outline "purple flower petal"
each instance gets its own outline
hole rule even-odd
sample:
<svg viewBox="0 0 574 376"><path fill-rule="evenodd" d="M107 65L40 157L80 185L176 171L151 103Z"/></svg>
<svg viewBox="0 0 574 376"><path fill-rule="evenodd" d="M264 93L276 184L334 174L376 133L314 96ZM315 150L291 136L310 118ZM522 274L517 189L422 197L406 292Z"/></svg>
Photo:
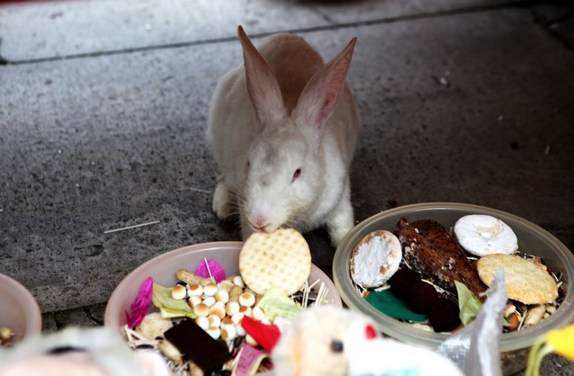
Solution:
<svg viewBox="0 0 574 376"><path fill-rule="evenodd" d="M136 326L140 325L144 318L147 314L152 301L153 281L152 277L148 277L142 284L135 300L130 306L130 312L128 313L126 312L127 323L128 327L132 328Z"/></svg>
<svg viewBox="0 0 574 376"><path fill-rule="evenodd" d="M205 278L210 278L210 271L217 284L218 283L226 278L226 274L224 269L214 260L208 260L204 259L204 262L200 263L196 269L195 268L194 274L200 277Z"/></svg>

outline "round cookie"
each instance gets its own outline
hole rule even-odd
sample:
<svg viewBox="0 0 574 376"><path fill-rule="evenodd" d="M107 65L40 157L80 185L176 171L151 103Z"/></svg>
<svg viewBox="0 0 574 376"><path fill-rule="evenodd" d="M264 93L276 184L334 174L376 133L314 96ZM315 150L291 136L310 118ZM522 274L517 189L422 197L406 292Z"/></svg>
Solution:
<svg viewBox="0 0 574 376"><path fill-rule="evenodd" d="M510 254L514 252L518 249L518 244L517 237L512 229L505 223L499 219L489 215L483 215L475 214L464 216L457 220L454 226L454 232L459 243L465 250L474 255L481 256L498 253Z"/></svg>
<svg viewBox="0 0 574 376"><path fill-rule="evenodd" d="M239 255L239 270L245 284L253 291L258 294L263 294L272 286L280 288L288 295L295 293L304 285L309 276L311 269L311 255L309 247L303 236L297 231L293 229L279 229L271 233L257 232L252 234L245 242Z"/></svg>
<svg viewBox="0 0 574 376"><path fill-rule="evenodd" d="M371 233L364 237L354 248L351 257L350 269L352 280L357 284L366 288L378 287L384 284L387 280L391 278L398 269L402 258L402 250L400 241L394 234L386 230L379 230Z"/></svg>
<svg viewBox="0 0 574 376"><path fill-rule="evenodd" d="M507 294L509 299L515 300L527 304L544 304L555 300L558 296L558 288L555 280L549 273L532 262L525 259L519 256L502 254L492 254L480 258L477 262L477 268L480 278L485 284L489 286L494 278L496 271L502 268L504 271Z"/></svg>

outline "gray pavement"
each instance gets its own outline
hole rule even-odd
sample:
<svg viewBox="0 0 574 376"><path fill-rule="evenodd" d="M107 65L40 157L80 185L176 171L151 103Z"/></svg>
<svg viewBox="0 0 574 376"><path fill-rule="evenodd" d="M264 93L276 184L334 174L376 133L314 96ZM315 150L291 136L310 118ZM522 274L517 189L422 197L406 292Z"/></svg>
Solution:
<svg viewBox="0 0 574 376"><path fill-rule="evenodd" d="M239 239L239 232L233 225L219 223L209 209L216 176L215 165L204 139L209 100L219 76L242 59L239 45L235 38L236 25L243 24L256 43L270 33L287 30L302 34L327 58L333 56L353 35L359 38L349 75L365 126L352 171L353 201L357 222L393 206L419 202L446 201L473 203L508 211L540 225L574 250L574 20L572 7L566 3L483 1L277 1L250 0L145 1L69 1L3 3L0 7L0 269L31 289L43 312L45 331L52 331L71 324L100 325L106 301L117 284L140 263L169 250L198 242ZM308 234L314 263L330 274L333 251L323 230ZM546 358L542 375L574 375L574 364L554 356ZM136 229L111 233L105 231L155 221L159 223Z"/></svg>

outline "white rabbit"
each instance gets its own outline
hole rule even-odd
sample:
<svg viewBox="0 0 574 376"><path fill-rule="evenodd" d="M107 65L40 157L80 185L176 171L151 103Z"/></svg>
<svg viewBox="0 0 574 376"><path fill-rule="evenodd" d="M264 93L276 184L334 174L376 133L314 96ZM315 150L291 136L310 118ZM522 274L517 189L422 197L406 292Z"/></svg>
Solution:
<svg viewBox="0 0 574 376"><path fill-rule="evenodd" d="M335 247L354 225L353 210L351 205L349 171L361 127L361 123L354 98L346 82L346 76L356 41L354 37L343 51L324 66L321 56L301 37L286 33L276 34L265 40L258 52L240 25L237 32L243 49L244 63L225 74L217 85L210 110L208 138L221 173L213 198L213 209L219 218L226 219L238 206L243 239L255 231L271 232L282 226L292 227L304 233L325 224Z"/></svg>

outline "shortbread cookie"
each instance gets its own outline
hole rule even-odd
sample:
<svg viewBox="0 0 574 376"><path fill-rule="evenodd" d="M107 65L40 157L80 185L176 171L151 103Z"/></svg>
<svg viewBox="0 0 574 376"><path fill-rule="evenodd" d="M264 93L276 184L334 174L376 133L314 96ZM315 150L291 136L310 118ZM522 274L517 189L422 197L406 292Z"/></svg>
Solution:
<svg viewBox="0 0 574 376"><path fill-rule="evenodd" d="M294 229L280 229L270 233L255 232L245 242L239 256L239 271L246 285L255 292L262 295L272 286L280 288L288 295L295 293L304 285L309 276L311 268L311 255L309 247L303 236Z"/></svg>
<svg viewBox="0 0 574 376"><path fill-rule="evenodd" d="M363 287L368 288L378 287L384 284L398 270L402 257L402 251L399 239L393 234L386 230L380 230L371 233L364 237L354 248L351 257L350 271L352 280L357 284Z"/></svg>
<svg viewBox="0 0 574 376"><path fill-rule="evenodd" d="M546 271L532 262L516 255L492 254L480 258L477 262L477 270L482 281L489 286L494 278L496 271L500 269L504 269L506 288L509 299L515 300L527 304L542 304L554 301L558 296L558 289L557 284L553 277Z"/></svg>

